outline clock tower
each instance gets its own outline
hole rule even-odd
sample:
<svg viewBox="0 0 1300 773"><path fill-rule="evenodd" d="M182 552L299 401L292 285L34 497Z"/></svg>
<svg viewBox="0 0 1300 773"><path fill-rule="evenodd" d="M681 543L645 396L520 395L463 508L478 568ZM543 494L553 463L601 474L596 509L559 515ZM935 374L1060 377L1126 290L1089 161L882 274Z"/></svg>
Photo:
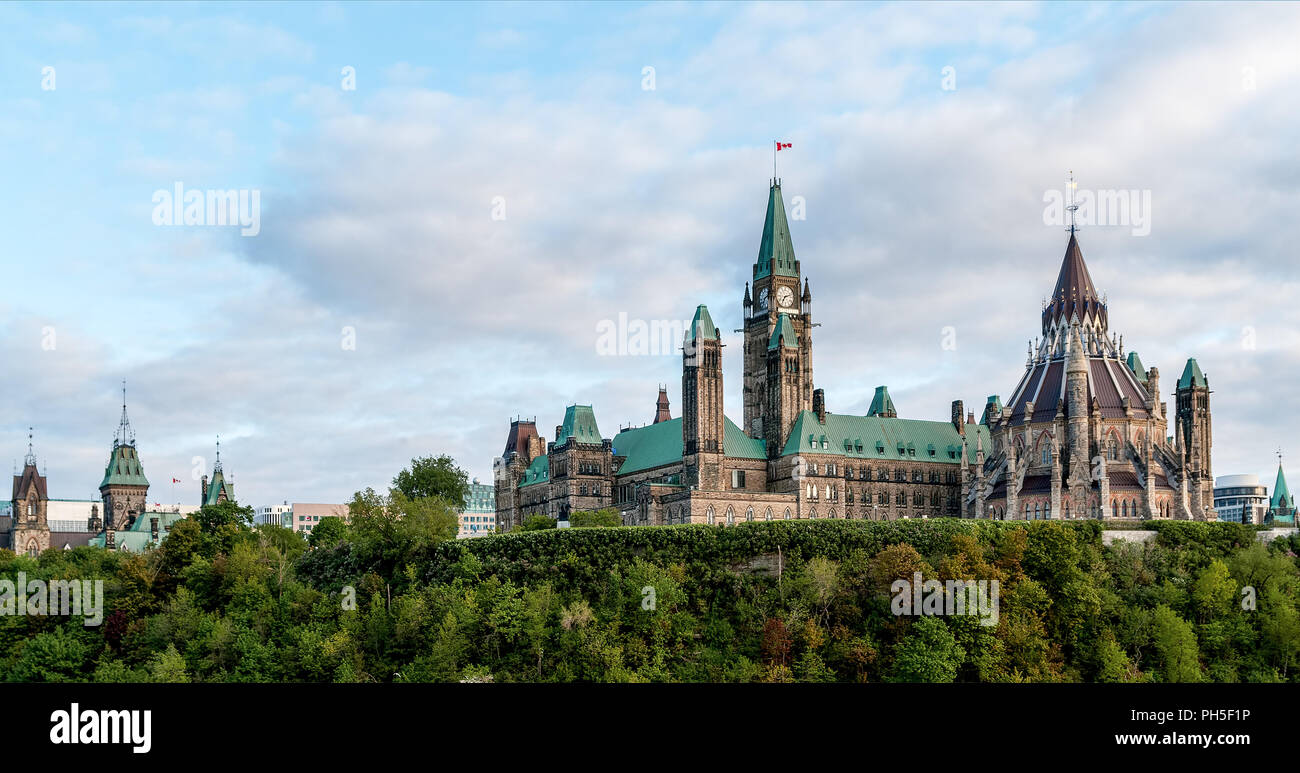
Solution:
<svg viewBox="0 0 1300 773"><path fill-rule="evenodd" d="M811 351L811 296L806 279L800 290L800 266L793 249L779 180L772 180L759 254L754 266L752 291L747 283L743 304L744 332L744 381L743 385L744 431L752 437L767 441L770 454L774 445L778 453L800 410L811 410L813 389ZM769 349L783 351L775 370L769 366ZM770 398L774 391L780 394L779 399Z"/></svg>

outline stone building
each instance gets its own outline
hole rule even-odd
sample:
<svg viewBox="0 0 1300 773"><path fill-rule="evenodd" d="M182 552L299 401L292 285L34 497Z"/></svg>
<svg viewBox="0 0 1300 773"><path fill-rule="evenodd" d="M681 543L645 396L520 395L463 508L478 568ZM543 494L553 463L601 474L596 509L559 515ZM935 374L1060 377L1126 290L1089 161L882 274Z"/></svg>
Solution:
<svg viewBox="0 0 1300 773"><path fill-rule="evenodd" d="M660 388L652 423L602 438L591 405L570 405L553 441L543 444L534 421L512 421L504 452L494 463L498 530L509 530L534 513L566 521L572 511L617 507L628 526L819 518L891 518L957 516L978 446L990 447L990 433L955 400L950 421L901 420L886 387L879 387L868 416L833 414L826 409L824 393L814 386L812 360L812 293L793 248L779 181L770 187L759 253L741 298L744 340L743 429L725 415L720 333L705 305L698 307L684 337L682 352L682 416L672 419L665 390Z"/></svg>
<svg viewBox="0 0 1300 773"><path fill-rule="evenodd" d="M1083 258L1073 227L1055 287L1041 311L1041 338L1030 346L1024 374L1005 405L993 395L982 412L993 439L962 502L966 517L1019 518L1215 519L1211 462L1211 429L1208 382L1195 359L1189 359L1175 389L1174 436L1167 437L1168 406L1160 400L1160 371L1144 368L1136 352L1125 353L1123 339L1110 331L1108 303L1098 295Z"/></svg>
<svg viewBox="0 0 1300 773"><path fill-rule="evenodd" d="M1072 228L1052 299L1041 309L1042 341L1030 346L1025 373L1005 406L997 395L988 398L979 421L955 399L949 421L901 419L886 386L879 386L866 416L831 413L814 381L812 292L793 249L779 181L772 181L757 260L740 302L743 322L742 428L724 414L721 336L707 308L699 305L682 344L682 416L670 419L666 393L661 388L652 424L623 430L609 440L601 437L591 405L570 405L554 440L543 447L534 422L513 421L504 452L494 465L498 530L507 531L535 512L564 521L572 511L617 507L628 526L816 518L898 519L911 517L1036 518L1214 518L1209 385L1196 360L1189 359L1176 388L1173 438L1167 438L1166 405L1160 402L1158 368L1146 369L1109 329L1107 302L1097 295Z"/></svg>
<svg viewBox="0 0 1300 773"><path fill-rule="evenodd" d="M12 500L10 522L5 530L3 545L17 553L34 557L51 546L51 534L48 518L48 507L49 501L46 476L39 473L29 433L29 447L21 474L13 475Z"/></svg>

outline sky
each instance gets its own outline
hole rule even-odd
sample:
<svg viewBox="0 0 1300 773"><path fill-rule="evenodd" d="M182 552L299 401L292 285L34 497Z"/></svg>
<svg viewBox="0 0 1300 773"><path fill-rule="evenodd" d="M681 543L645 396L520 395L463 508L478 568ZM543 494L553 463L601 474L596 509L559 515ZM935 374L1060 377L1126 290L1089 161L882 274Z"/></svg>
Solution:
<svg viewBox="0 0 1300 773"><path fill-rule="evenodd" d="M1280 447L1293 470L1300 448L1294 384L1300 372L1300 290L1293 227L1300 204L1297 111L1300 89L1300 7L1292 4L368 4L295 2L283 4L0 4L0 360L6 385L0 405L0 450L21 464L31 426L52 497L94 499L119 421L122 381L153 501L194 503L220 435L222 460L242 503L341 502L366 486L382 490L413 457L445 453L487 484L513 416L534 417L547 438L570 403L592 404L603 435L652 420L660 383L680 415L681 354L666 347L641 356L603 353L597 335L610 320L685 321L702 302L723 331L726 413L740 424L741 299L759 247L776 140L793 144L778 157L794 246L813 295L815 380L832 412L865 413L876 385L887 385L902 417L947 420L952 399L978 412L988 395L1010 396L1069 238L1048 207L1074 173L1078 194L1128 195L1138 208L1081 226L1079 243L1116 331L1170 392L1188 357L1196 357L1212 386L1215 474L1257 473L1271 488ZM157 195L181 190L257 192L257 231L213 222L160 224Z"/></svg>

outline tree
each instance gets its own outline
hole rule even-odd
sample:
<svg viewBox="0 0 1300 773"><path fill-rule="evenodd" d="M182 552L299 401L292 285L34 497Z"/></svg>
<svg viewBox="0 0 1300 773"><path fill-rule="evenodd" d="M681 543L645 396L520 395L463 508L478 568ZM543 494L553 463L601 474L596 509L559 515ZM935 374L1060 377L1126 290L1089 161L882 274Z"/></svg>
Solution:
<svg viewBox="0 0 1300 773"><path fill-rule="evenodd" d="M332 546L348 540L350 535L348 524L341 518L333 516L328 516L321 519L313 528L308 539L308 543L311 547Z"/></svg>
<svg viewBox="0 0 1300 773"><path fill-rule="evenodd" d="M944 622L934 617L921 617L912 626L908 635L897 647L890 681L946 683L954 681L958 670L965 658L965 650L960 647Z"/></svg>
<svg viewBox="0 0 1300 773"><path fill-rule="evenodd" d="M438 497L443 499L458 511L465 508L469 493L469 481L465 471L457 467L452 457L445 455L435 457L412 458L410 467L399 472L393 480L393 486L410 500Z"/></svg>
<svg viewBox="0 0 1300 773"><path fill-rule="evenodd" d="M536 531L556 528L556 521L548 516L541 514L533 514L524 519L518 530L522 532Z"/></svg>
<svg viewBox="0 0 1300 773"><path fill-rule="evenodd" d="M350 533L359 552L367 559L378 564L383 577L393 577L393 570L405 564L419 551L441 541L454 539L459 528L459 520L456 511L441 497L411 499L395 488L386 496L378 494L368 487L364 492L357 492L349 505Z"/></svg>
<svg viewBox="0 0 1300 773"><path fill-rule="evenodd" d="M611 527L622 526L621 516L617 508L604 508L596 511L576 511L570 514L570 528Z"/></svg>
<svg viewBox="0 0 1300 773"><path fill-rule="evenodd" d="M1153 636L1155 647L1161 663L1161 674L1165 682L1197 682L1202 681L1196 637L1190 624L1183 620L1169 607L1163 604L1156 607L1153 620Z"/></svg>
<svg viewBox="0 0 1300 773"><path fill-rule="evenodd" d="M1232 609L1233 603L1238 594L1237 584L1230 576L1228 567L1221 560L1215 559L1202 571L1195 582L1192 592L1192 597L1200 622L1204 623Z"/></svg>

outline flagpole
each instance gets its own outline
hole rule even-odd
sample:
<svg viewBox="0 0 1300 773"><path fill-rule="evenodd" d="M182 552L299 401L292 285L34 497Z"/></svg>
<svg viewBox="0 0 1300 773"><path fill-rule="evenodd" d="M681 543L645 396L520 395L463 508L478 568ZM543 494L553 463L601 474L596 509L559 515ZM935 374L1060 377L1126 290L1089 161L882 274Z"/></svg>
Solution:
<svg viewBox="0 0 1300 773"><path fill-rule="evenodd" d="M777 159L778 141L774 140L773 161L773 183L774 185L776 180L777 174Z"/></svg>

